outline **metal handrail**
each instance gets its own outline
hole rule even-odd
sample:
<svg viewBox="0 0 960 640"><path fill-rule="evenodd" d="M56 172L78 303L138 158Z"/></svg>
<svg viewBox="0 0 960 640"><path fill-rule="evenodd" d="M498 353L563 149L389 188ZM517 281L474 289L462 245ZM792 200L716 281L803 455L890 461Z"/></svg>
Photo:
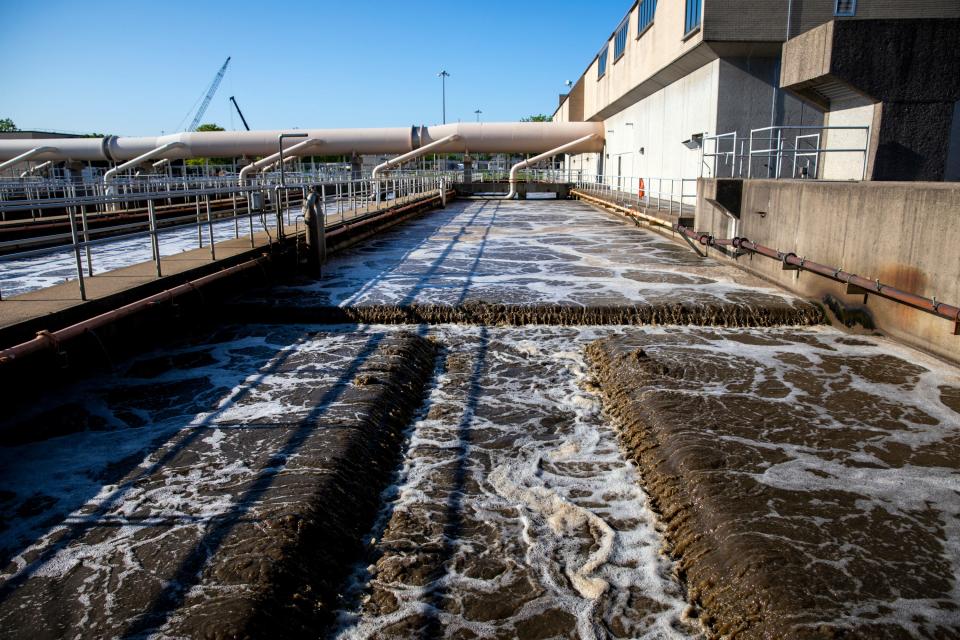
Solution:
<svg viewBox="0 0 960 640"><path fill-rule="evenodd" d="M288 190L306 189L306 185L295 186L288 183L287 190L275 191L273 200L266 207L269 198L262 197L272 192L266 185L220 187L190 190L178 193L196 199L198 214L164 219L160 225L156 218L155 201L167 199L168 193L158 192L147 194L84 196L73 200L57 199L56 203L38 201L15 205L10 210L21 210L40 207L66 207L70 227L69 244L15 252L0 256L0 264L38 256L73 252L76 257L77 280L81 300L86 300L82 253L86 253L87 273L93 275L92 248L138 238L149 237L158 278L161 273L160 235L196 226L199 249L203 247L203 226L207 226L210 240L211 260L215 260L214 225L234 220L234 236L249 235L252 249L255 245L253 216L259 216L264 229L270 233L264 215L271 210L276 214L276 237L282 237L285 215L287 227L292 224ZM349 218L355 218L380 209L381 202L404 203L412 201L439 190L443 178L421 175L391 177L375 181L366 179L319 183L324 224L328 226L341 223ZM125 223L90 230L86 223L86 207L146 200L149 219L145 222ZM210 196L229 194L234 203L234 214L214 218L209 207ZM38 239L12 241L20 245L69 235L58 234ZM249 234L240 234L239 222L242 218L249 221ZM238 213L237 200L246 201L246 213ZM206 207L206 218L200 215L199 206L202 200ZM252 194L261 194L255 203ZM125 232L146 226L144 230ZM108 237L90 237L104 234Z"/></svg>

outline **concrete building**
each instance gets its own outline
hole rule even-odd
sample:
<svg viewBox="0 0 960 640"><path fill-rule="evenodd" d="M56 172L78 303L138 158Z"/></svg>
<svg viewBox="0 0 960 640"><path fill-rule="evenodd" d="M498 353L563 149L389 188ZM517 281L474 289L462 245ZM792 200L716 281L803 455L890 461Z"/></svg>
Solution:
<svg viewBox="0 0 960 640"><path fill-rule="evenodd" d="M960 141L955 65L952 80L941 83L911 67L898 70L913 76L914 98L894 90L898 81L873 82L866 79L891 68L889 57L874 65L873 51L889 50L887 38L908 36L923 45L925 34L941 40L926 41L927 54L915 66L936 57L937 49L954 49L947 56L955 56L957 47L944 47L960 17L960 1L943 0L637 0L554 112L554 121L604 121L606 132L605 151L568 157L567 168L583 175L604 174L610 184L636 190L638 177L645 177L647 189L667 190L655 178L692 179L703 176L768 178L812 177L832 179L948 179L954 175ZM915 153L937 156L931 161L903 162L882 157L915 142L909 126L892 126L892 119L936 117L937 138ZM828 43L834 51L860 51L845 58L847 66L861 64L861 74L831 74ZM872 41L868 34L882 21L896 18L915 23L905 30L881 30ZM693 197L695 185L683 183L670 189ZM891 98L903 107L874 107ZM949 76L949 61L937 67ZM861 23L858 28L846 28L847 21ZM919 106L937 101L935 109ZM880 123L880 112L890 121ZM847 44L836 44L843 35Z"/></svg>

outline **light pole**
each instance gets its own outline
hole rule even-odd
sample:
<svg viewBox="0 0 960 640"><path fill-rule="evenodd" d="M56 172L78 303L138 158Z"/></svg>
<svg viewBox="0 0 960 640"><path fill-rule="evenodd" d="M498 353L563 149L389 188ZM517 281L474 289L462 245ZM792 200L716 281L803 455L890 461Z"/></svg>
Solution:
<svg viewBox="0 0 960 640"><path fill-rule="evenodd" d="M443 124L447 123L446 122L445 109L445 79L451 75L443 69L438 75L442 80L442 104Z"/></svg>
<svg viewBox="0 0 960 640"><path fill-rule="evenodd" d="M478 109L473 112L476 114L476 121L479 122L480 113L481 115L482 111L479 109Z"/></svg>

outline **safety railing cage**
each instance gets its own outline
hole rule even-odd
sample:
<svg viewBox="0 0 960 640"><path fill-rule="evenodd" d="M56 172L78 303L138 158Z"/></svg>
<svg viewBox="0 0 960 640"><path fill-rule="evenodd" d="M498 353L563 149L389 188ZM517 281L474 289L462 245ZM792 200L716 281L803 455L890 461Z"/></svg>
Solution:
<svg viewBox="0 0 960 640"><path fill-rule="evenodd" d="M825 179L866 180L871 131L869 126L822 126L784 125L752 129L747 137L735 132L703 136L701 148L700 177L794 179Z"/></svg>

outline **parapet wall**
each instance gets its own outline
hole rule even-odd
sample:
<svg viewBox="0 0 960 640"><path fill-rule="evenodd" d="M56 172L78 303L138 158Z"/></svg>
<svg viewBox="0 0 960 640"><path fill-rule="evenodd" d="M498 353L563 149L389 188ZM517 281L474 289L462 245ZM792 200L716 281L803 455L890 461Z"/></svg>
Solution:
<svg viewBox="0 0 960 640"><path fill-rule="evenodd" d="M952 304L960 303L960 184L909 182L835 182L792 180L743 180L703 179L699 181L695 229L718 238L745 237L751 241L869 278L914 293ZM835 308L840 302L845 317L854 318L865 311L877 328L905 342L953 361L960 361L960 336L954 335L955 326L951 322L892 301L873 296L846 294L846 286L809 272L783 270L780 262L761 256L744 255L738 258L739 265L799 294L819 299ZM731 193L737 195L735 204L728 202ZM710 201L723 203L726 211Z"/></svg>

